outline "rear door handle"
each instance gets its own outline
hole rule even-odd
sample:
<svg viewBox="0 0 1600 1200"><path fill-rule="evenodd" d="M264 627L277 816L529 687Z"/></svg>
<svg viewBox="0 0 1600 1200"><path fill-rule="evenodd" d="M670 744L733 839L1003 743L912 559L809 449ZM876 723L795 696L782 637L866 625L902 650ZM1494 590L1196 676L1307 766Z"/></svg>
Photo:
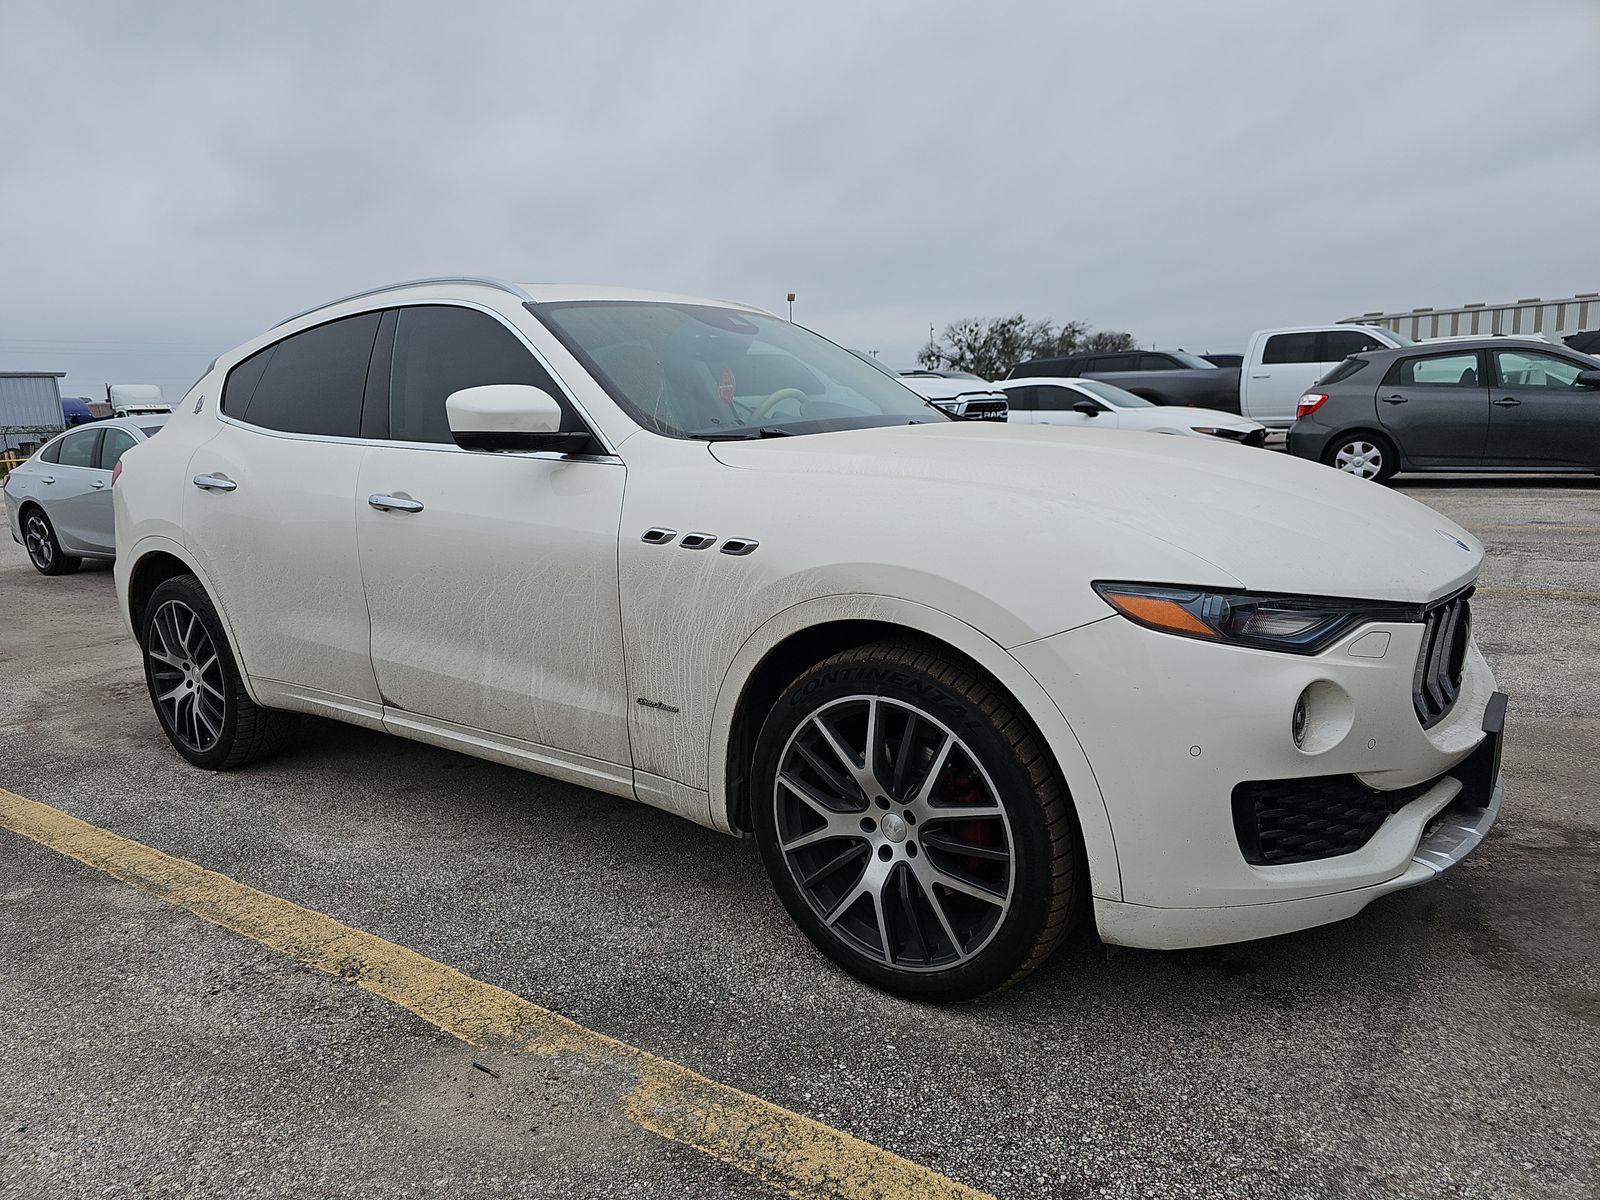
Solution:
<svg viewBox="0 0 1600 1200"><path fill-rule="evenodd" d="M1271 378L1271 374L1252 374L1249 378L1256 379L1266 379Z"/></svg>
<svg viewBox="0 0 1600 1200"><path fill-rule="evenodd" d="M55 476L45 476L40 480L45 484L52 484L56 482Z"/></svg>
<svg viewBox="0 0 1600 1200"><path fill-rule="evenodd" d="M231 492L237 488L237 484L225 476L214 474L198 474L193 477L192 481L195 486L204 490L222 492Z"/></svg>
<svg viewBox="0 0 1600 1200"><path fill-rule="evenodd" d="M1494 405L1502 407L1511 407L1520 406L1522 402L1518 399L1513 397L1504 397L1506 398L1497 399L1492 402Z"/></svg>
<svg viewBox="0 0 1600 1200"><path fill-rule="evenodd" d="M423 512L424 504L412 498L387 494L374 494L368 497L368 505L380 511L396 511L410 513Z"/></svg>
<svg viewBox="0 0 1600 1200"><path fill-rule="evenodd" d="M1400 395L1393 395L1382 398L1384 403L1393 404L1400 404L1408 402L1408 397Z"/></svg>
<svg viewBox="0 0 1600 1200"><path fill-rule="evenodd" d="M96 480L91 483L91 487L95 489L103 489L106 485L105 481L101 480Z"/></svg>

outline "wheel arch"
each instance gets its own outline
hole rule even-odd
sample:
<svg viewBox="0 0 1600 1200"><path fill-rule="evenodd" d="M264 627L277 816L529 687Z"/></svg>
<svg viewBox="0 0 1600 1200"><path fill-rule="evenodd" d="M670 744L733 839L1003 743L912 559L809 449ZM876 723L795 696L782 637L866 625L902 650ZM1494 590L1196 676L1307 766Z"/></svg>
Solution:
<svg viewBox="0 0 1600 1200"><path fill-rule="evenodd" d="M748 638L730 665L717 695L710 736L710 813L713 826L728 833L743 834L749 831L747 779L759 728L784 687L810 666L841 650L894 636L931 642L978 671L1001 689L1038 731L1062 775L1081 830L1093 896L1118 899L1123 894L1108 812L1089 763L1068 722L1034 677L1000 645L960 619L922 604L883 596L837 596L810 600L774 615Z"/></svg>
<svg viewBox="0 0 1600 1200"><path fill-rule="evenodd" d="M118 560L119 597L126 622L142 649L141 625L148 601L157 587L168 579L185 574L194 575L209 596L220 620L233 658L246 691L253 702L260 704L227 612L205 573L178 543L159 537L149 537L137 544L129 556L125 576L122 561Z"/></svg>

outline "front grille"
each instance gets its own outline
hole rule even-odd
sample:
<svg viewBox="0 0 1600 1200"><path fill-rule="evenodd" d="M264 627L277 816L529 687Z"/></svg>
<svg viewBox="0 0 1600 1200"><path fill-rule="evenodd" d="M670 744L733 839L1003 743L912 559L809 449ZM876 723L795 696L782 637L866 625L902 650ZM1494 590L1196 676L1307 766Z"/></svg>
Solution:
<svg viewBox="0 0 1600 1200"><path fill-rule="evenodd" d="M1256 865L1282 865L1323 859L1358 851L1374 836L1387 818L1434 786L1435 780L1388 792L1370 789L1352 774L1292 779L1241 782L1232 792L1233 819L1239 844L1246 861Z"/></svg>
<svg viewBox="0 0 1600 1200"><path fill-rule="evenodd" d="M1424 630L1413 679L1413 700L1416 713L1423 728L1432 728L1448 714L1459 695L1467 649L1471 638L1470 589L1427 610L1424 619Z"/></svg>
<svg viewBox="0 0 1600 1200"><path fill-rule="evenodd" d="M1008 403L1003 400L972 400L965 402L964 409L960 414L963 419L976 420L1005 421L1008 416Z"/></svg>

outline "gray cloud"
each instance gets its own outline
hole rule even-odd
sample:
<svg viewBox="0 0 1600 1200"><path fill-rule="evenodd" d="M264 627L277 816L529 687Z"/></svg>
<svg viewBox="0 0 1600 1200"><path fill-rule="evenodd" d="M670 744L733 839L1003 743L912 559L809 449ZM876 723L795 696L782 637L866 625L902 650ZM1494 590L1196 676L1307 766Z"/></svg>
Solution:
<svg viewBox="0 0 1600 1200"><path fill-rule="evenodd" d="M67 392L95 393L106 380L186 385L208 358L294 310L366 285L420 275L477 271L521 279L613 282L739 298L779 309L792 288L799 318L837 339L907 364L928 328L965 315L1013 311L1127 329L1146 342L1230 350L1259 326L1340 317L1371 309L1600 289L1594 206L1600 187L1600 12L1592 3L1216 4L807 4L476 4L68 5L2 0L0 12L0 369L68 369Z"/></svg>

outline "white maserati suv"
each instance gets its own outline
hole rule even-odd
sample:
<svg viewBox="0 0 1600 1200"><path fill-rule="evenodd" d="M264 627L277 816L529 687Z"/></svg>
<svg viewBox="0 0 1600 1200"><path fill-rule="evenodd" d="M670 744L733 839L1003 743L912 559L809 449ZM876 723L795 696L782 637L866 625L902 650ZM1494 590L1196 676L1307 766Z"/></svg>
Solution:
<svg viewBox="0 0 1600 1200"><path fill-rule="evenodd" d="M296 712L349 721L633 798L731 834L753 834L780 900L823 953L869 982L913 996L970 997L1023 977L1082 922L1112 943L1183 948L1280 934L1351 915L1380 895L1429 880L1475 847L1497 815L1503 699L1472 637L1468 603L1483 551L1469 533L1404 496L1313 464L1217 441L956 421L844 349L756 308L674 296L465 278L399 284L304 312L219 358L183 399L161 436L128 451L115 487L117 594L142 650L156 716L178 753L200 768L232 769L278 749Z"/></svg>

